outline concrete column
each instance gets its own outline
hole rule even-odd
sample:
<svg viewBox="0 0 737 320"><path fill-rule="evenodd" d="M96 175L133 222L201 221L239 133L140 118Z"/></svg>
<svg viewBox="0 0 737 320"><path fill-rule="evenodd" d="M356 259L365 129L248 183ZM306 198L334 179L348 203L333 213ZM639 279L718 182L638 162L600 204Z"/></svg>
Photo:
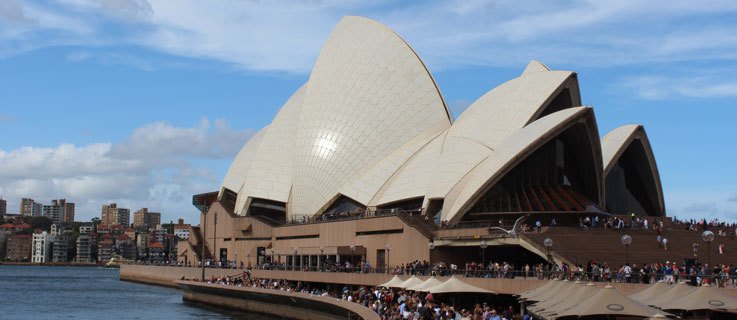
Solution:
<svg viewBox="0 0 737 320"><path fill-rule="evenodd" d="M526 309L526 298L523 298L520 303L520 312L522 317L524 317Z"/></svg>

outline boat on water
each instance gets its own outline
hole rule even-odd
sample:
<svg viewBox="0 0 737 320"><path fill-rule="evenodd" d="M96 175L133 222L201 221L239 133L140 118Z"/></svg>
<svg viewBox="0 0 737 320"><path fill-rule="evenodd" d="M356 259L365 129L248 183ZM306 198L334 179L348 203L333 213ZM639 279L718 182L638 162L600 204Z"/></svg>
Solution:
<svg viewBox="0 0 737 320"><path fill-rule="evenodd" d="M109 261L105 263L105 268L108 269L120 268L120 265L128 262L128 260L121 257L122 256L117 255L112 257L111 257Z"/></svg>

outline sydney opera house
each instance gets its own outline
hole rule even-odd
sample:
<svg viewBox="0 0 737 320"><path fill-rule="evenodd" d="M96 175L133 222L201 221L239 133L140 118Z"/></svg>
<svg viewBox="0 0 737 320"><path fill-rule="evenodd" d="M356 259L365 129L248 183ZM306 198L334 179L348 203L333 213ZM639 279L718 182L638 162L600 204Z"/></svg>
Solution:
<svg viewBox="0 0 737 320"><path fill-rule="evenodd" d="M468 107L456 120L452 117L438 85L416 52L396 33L376 21L359 17L344 17L334 29L319 54L308 81L286 101L272 122L249 140L234 159L219 191L195 195L192 202L202 211L201 222L188 242L179 248L179 260L194 264L202 258L249 264L278 263L299 266L317 265L317 261L367 261L374 267L392 266L417 260L459 262L478 256L480 243L497 248L493 255L545 261L542 247L523 239L498 237L498 233L515 233L522 224L532 225L539 220L547 226L554 217L558 224L576 224L581 217L624 215L665 217L664 200L657 166L645 129L640 125L624 125L600 137L593 107L582 106L576 72L552 70L536 60L529 63L519 76L493 88Z"/></svg>

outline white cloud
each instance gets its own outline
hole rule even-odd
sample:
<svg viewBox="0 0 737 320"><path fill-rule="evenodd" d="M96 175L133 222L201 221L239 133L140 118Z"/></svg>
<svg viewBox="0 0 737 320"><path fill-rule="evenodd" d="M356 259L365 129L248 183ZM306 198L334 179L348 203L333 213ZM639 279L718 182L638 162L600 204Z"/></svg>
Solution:
<svg viewBox="0 0 737 320"><path fill-rule="evenodd" d="M22 5L20 1L16 0L8 0L0 2L0 22L5 22L5 24L22 24L28 22L29 20L25 13Z"/></svg>
<svg viewBox="0 0 737 320"><path fill-rule="evenodd" d="M57 198L64 198L77 203L77 220L86 220L99 215L101 205L108 202L116 202L133 210L144 207L162 211L166 220L182 216L191 221L196 218L196 211L190 204L189 199L193 194L216 190L222 177L217 176L206 166L198 163L198 159L222 162L222 165L228 165L236 153L251 136L253 130L233 130L225 120L215 120L213 126L208 119L203 119L194 127L177 127L164 123L153 123L135 130L126 141L118 143L97 143L81 146L63 144L56 147L24 147L12 150L0 150L0 194L10 202L9 208L22 197L31 197L44 203Z"/></svg>
<svg viewBox="0 0 737 320"><path fill-rule="evenodd" d="M627 78L622 81L625 87L633 91L641 98L653 100L677 99L682 97L697 98L708 98L737 97L737 82L732 76L726 77L717 74L700 76L691 74L683 76L677 75L649 75ZM730 72L722 72L726 74L733 74Z"/></svg>
<svg viewBox="0 0 737 320"><path fill-rule="evenodd" d="M225 158L230 157L236 153L254 132L253 130L238 131L231 129L228 123L223 120L215 120L213 129L209 119L202 119L197 126L190 128L175 127L163 122L152 123L137 129L133 133L127 140L113 146L110 153L118 158L135 159L167 159L173 156L192 156L212 158Z"/></svg>
<svg viewBox="0 0 737 320"><path fill-rule="evenodd" d="M57 0L59 2L72 7L77 10L89 12L99 12L109 17L126 21L136 21L148 19L152 13L151 5L145 0Z"/></svg>
<svg viewBox="0 0 737 320"><path fill-rule="evenodd" d="M253 1L139 0L59 0L52 8L21 3L12 0L4 11L14 21L34 21L34 27L19 27L17 22L13 30L22 30L23 37L14 37L17 41L5 46L6 55L49 45L80 44L137 45L181 56L219 60L250 70L306 73L310 70L322 44L337 21L344 15L362 15L384 22L408 40L433 70L472 65L508 66L521 67L534 57L552 65L599 66L640 65L666 61L702 61L710 59L737 60L737 36L734 32L735 22L724 18L737 13L737 3L729 1L714 1L696 6L690 1L535 1L513 2L479 1L403 3L324 0L290 3ZM53 37L38 36L49 30L57 31Z"/></svg>
<svg viewBox="0 0 737 320"><path fill-rule="evenodd" d="M114 170L127 171L141 171L145 165L141 160L124 160L112 158L109 154L111 147L111 143L99 143L80 147L69 144L63 144L54 148L23 147L9 152L0 150L0 177L11 178L30 178L71 177L82 175L107 173Z"/></svg>

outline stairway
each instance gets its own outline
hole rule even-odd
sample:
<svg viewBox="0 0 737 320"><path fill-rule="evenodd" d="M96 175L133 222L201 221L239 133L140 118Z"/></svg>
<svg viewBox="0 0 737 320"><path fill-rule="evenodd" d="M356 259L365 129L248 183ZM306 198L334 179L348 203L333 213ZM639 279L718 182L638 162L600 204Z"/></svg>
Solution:
<svg viewBox="0 0 737 320"><path fill-rule="evenodd" d="M622 266L627 260L627 255L625 247L621 242L622 235L627 234L633 237L628 249L629 262L639 266L645 263L676 261L679 265L683 265L683 260L693 258L694 254L692 244L698 243L697 257L701 262L706 263L708 259L708 251L711 251L711 264L737 264L737 241L732 237L726 237L716 236L709 250L706 244L701 238L701 232L689 231L671 223L666 223L662 236L668 239L667 251L658 245L656 232L652 230L618 230L598 228L586 230L570 227L560 227L544 228L541 233L525 233L525 237L543 247L544 238L551 238L554 243L550 250L574 263L586 264L590 260L595 260L601 263L606 263L612 268ZM724 244L724 253L720 255L718 249L720 243Z"/></svg>

